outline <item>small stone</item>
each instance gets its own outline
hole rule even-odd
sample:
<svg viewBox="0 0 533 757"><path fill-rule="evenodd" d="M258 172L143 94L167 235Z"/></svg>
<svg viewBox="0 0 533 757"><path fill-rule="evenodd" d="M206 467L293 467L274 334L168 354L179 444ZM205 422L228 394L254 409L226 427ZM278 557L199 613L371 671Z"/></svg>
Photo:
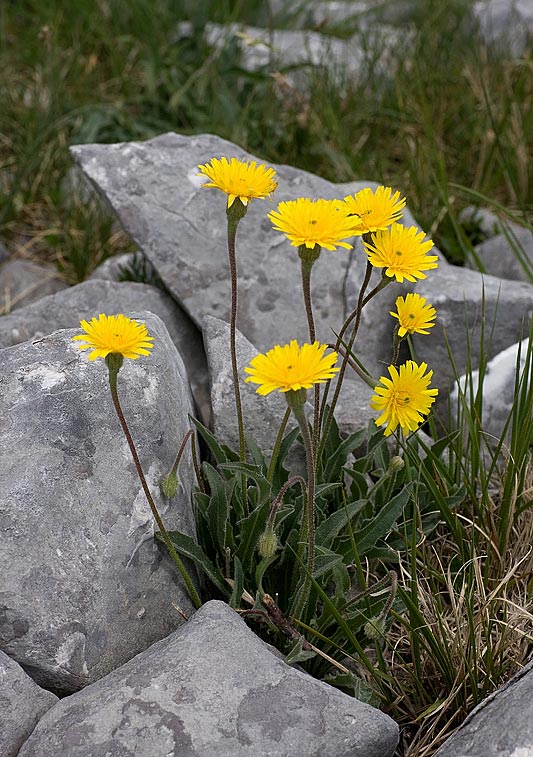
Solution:
<svg viewBox="0 0 533 757"><path fill-rule="evenodd" d="M54 265L37 264L31 261L18 259L5 262L0 267L0 314L4 314L34 302L46 296L68 288L66 282L61 279Z"/></svg>

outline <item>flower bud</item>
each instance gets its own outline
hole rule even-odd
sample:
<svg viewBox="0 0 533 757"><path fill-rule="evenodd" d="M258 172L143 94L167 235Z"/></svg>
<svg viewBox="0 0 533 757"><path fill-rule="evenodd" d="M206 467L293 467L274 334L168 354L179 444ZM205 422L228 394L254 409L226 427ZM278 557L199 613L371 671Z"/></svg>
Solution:
<svg viewBox="0 0 533 757"><path fill-rule="evenodd" d="M171 471L165 479L164 478L161 484L161 490L164 497L168 499L172 499L176 496L178 489L178 480L177 476L175 472Z"/></svg>
<svg viewBox="0 0 533 757"><path fill-rule="evenodd" d="M377 641L384 636L385 626L385 619L379 616L377 616L368 621L364 626L364 633L370 640Z"/></svg>
<svg viewBox="0 0 533 757"><path fill-rule="evenodd" d="M390 459L389 467L390 471L394 472L398 472L402 470L405 466L405 462L401 456L395 455Z"/></svg>
<svg viewBox="0 0 533 757"><path fill-rule="evenodd" d="M268 526L259 538L257 548L259 553L262 558L269 558L275 554L278 544L277 537L273 529L269 526Z"/></svg>

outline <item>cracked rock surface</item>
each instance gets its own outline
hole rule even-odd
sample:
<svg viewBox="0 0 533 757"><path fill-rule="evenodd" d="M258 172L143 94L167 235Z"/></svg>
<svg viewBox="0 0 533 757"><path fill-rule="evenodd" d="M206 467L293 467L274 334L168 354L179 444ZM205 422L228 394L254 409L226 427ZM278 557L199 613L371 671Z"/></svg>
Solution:
<svg viewBox="0 0 533 757"><path fill-rule="evenodd" d="M398 727L387 715L287 665L261 640L229 606L217 600L204 604L188 623L98 682L59 702L41 721L20 752L18 757L93 757L106 754L123 757L150 757L168 755L183 757L249 757L254 754L268 757L390 757L398 742Z"/></svg>
<svg viewBox="0 0 533 757"><path fill-rule="evenodd" d="M172 563L153 539L155 525L112 404L104 360L90 363L71 338L80 330L66 330L0 351L0 458L0 515L2 531L0 554L0 648L21 664L37 683L58 693L68 693L98 679L177 627L183 621L172 603L189 612L191 604ZM126 417L149 484L157 495L160 480L168 472L188 426L187 414L193 410L184 366L162 322L151 313L138 314L155 338L150 361L126 361L119 375L118 387ZM176 527L194 536L195 528L191 505L192 462L187 458L180 467L181 488L175 500L158 503L169 528Z"/></svg>

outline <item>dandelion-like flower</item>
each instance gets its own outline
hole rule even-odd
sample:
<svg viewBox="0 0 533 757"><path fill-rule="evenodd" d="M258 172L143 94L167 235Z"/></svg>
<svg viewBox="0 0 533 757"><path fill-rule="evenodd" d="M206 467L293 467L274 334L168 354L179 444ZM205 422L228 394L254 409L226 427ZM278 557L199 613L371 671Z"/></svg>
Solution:
<svg viewBox="0 0 533 757"><path fill-rule="evenodd" d="M244 381L260 384L256 391L261 395L266 395L275 390L285 392L311 388L315 384L323 383L332 378L339 369L334 366L338 356L335 351L324 356L327 346L316 341L312 344L306 343L300 346L295 339L288 344L283 346L277 345L265 354L259 354L250 361L250 366L244 369L248 376Z"/></svg>
<svg viewBox="0 0 533 757"><path fill-rule="evenodd" d="M341 201L335 200L297 198L299 199L279 203L277 210L267 214L272 223L275 230L283 233L291 241L291 245L297 247L304 246L310 250L317 245L328 250L336 250L336 245L351 250L352 245L342 240L355 236L355 223L353 218L349 218L343 210Z"/></svg>
<svg viewBox="0 0 533 757"><path fill-rule="evenodd" d="M262 199L270 196L278 186L275 170L262 164L258 164L254 161L240 161L233 157L229 161L224 156L220 159L214 158L208 163L197 166L200 170L200 176L206 176L210 181L205 183L203 187L214 187L228 194L227 208L231 207L237 198L246 206L253 198Z"/></svg>
<svg viewBox="0 0 533 757"><path fill-rule="evenodd" d="M375 191L370 188L364 188L352 196L348 196L344 198L345 209L356 224L358 234L373 232L386 229L393 223L397 221L402 217L406 199L397 191L393 192L390 187L378 186Z"/></svg>
<svg viewBox="0 0 533 757"><path fill-rule="evenodd" d="M428 304L425 298L415 293L409 293L404 297L400 296L396 299L396 303L397 312L389 311L391 316L397 318L399 322L398 331L398 336L403 337L407 334L430 334L427 329L431 328L435 325L434 320L436 316L436 310L432 305Z"/></svg>
<svg viewBox="0 0 533 757"><path fill-rule="evenodd" d="M93 317L90 322L81 319L80 325L86 333L72 337L74 341L83 341L87 343L78 345L80 349L93 349L88 358L92 361L98 358L105 358L108 354L115 353L120 354L125 358L136 359L141 355L148 355L153 346L153 337L149 336L146 326L121 314L108 316L101 313L98 318Z"/></svg>
<svg viewBox="0 0 533 757"><path fill-rule="evenodd" d="M395 223L385 231L379 231L371 236L372 244L364 242L367 253L368 259L373 266L385 269L385 274L401 283L405 280L412 282L427 278L423 271L438 268L438 255L426 255L434 246L433 241L424 239L425 234L416 227L405 227L401 224Z"/></svg>
<svg viewBox="0 0 533 757"><path fill-rule="evenodd" d="M427 367L426 363L417 364L413 361L409 360L398 369L393 366L387 367L391 378L381 377L380 381L383 386L376 386L370 404L373 409L382 413L375 422L379 426L386 425L384 433L387 437L400 425L402 431L406 434L417 429L435 400L438 390L428 388L434 371L426 373Z"/></svg>

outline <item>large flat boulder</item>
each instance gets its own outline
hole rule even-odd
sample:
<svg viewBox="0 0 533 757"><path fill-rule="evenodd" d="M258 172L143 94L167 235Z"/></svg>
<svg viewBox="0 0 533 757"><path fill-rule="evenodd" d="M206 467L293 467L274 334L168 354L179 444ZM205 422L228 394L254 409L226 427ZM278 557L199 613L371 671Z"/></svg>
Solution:
<svg viewBox="0 0 533 757"><path fill-rule="evenodd" d="M110 145L85 145L72 147L73 156L115 210L121 222L150 261L169 290L200 328L206 314L230 321L230 288L226 232L225 195L217 190L204 188L197 167L215 157L255 158L236 145L212 135L184 136L170 133L145 142ZM277 205L266 201L254 200L239 227L237 238L237 255L239 274L238 329L261 351L294 339L304 341L309 337L301 288L300 261L296 250L283 235L273 230L265 214ZM312 272L312 286L318 339L331 342L334 329L339 329L346 315L345 280L350 260L348 251L340 249L335 252L323 251ZM301 196L339 198L370 185L366 182L337 185L301 170L286 166L275 166L280 182L273 203Z"/></svg>
<svg viewBox="0 0 533 757"><path fill-rule="evenodd" d="M0 648L16 660L42 686L63 694L95 681L176 628L183 621L175 605L190 613L192 605L171 560L154 540L154 521L112 404L104 360L90 361L71 338L81 330L72 328L0 351L0 576ZM126 361L119 375L119 394L147 478L167 526L195 535L194 517L190 505L193 470L190 453L180 463L180 491L172 502L160 500L159 483L171 468L180 443L189 427L188 414L192 412L192 401L184 365L161 320L151 313L137 314L154 337L154 349L149 357Z"/></svg>
<svg viewBox="0 0 533 757"><path fill-rule="evenodd" d="M19 757L92 757L106 754L124 757L216 757L248 757L253 754L279 757L390 757L398 742L398 727L387 715L289 666L249 629L239 615L222 602L212 601L202 607L188 623L95 684L60 702L44 717L19 753Z"/></svg>

